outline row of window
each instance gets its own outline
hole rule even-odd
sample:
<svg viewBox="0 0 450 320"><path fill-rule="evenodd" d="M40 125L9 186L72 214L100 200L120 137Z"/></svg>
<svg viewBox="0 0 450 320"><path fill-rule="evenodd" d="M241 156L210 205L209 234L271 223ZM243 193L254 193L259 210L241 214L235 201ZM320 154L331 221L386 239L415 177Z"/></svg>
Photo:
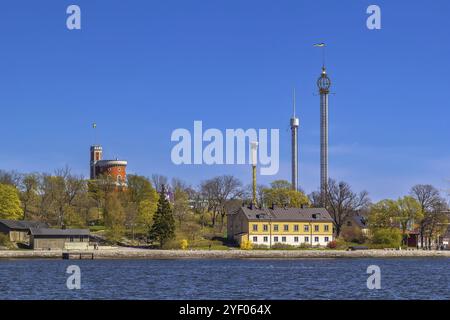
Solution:
<svg viewBox="0 0 450 320"><path fill-rule="evenodd" d="M269 238L266 236L263 237L263 242L267 243L268 241L269 243ZM314 237L313 239L315 243L321 242L319 240L319 237ZM310 240L308 236L307 235L304 239L305 244L306 243L309 243L309 239ZM258 242L258 237L256 236L253 237L253 242L256 243ZM283 236L282 238L281 236L281 242L287 242L287 238ZM277 236L274 237L274 242L279 242L279 237ZM299 237L294 237L294 242L299 242ZM324 240L325 242L329 242L329 237L325 237Z"/></svg>
<svg viewBox="0 0 450 320"><path fill-rule="evenodd" d="M257 232L259 231L258 224L253 224L252 228L253 232ZM290 229L288 224L284 224L286 225L283 225L283 232L287 232L291 231L288 229ZM268 223L263 225L263 229L264 233L269 231L269 227ZM274 232L280 231L279 230L279 225L274 223L273 228ZM314 225L314 231L319 233L320 229L320 225ZM304 232L309 232L310 230L310 226L308 225L304 225ZM329 232L329 225L324 225L323 231L325 232ZM294 225L294 232L299 232L299 225Z"/></svg>

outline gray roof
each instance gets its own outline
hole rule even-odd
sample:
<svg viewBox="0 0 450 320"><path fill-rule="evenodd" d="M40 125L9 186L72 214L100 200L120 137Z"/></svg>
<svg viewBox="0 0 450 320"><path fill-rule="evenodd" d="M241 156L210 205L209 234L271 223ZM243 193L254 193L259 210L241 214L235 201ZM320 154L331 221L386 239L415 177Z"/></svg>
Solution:
<svg viewBox="0 0 450 320"><path fill-rule="evenodd" d="M2 224L6 226L11 229L22 230L27 230L31 228L48 228L49 226L47 223L34 221L16 220L8 220L0 219L0 224Z"/></svg>
<svg viewBox="0 0 450 320"><path fill-rule="evenodd" d="M87 229L60 229L40 228L31 228L29 233L35 236L37 235L48 236L86 236L90 235L90 231Z"/></svg>
<svg viewBox="0 0 450 320"><path fill-rule="evenodd" d="M353 216L352 217L353 221L361 228L363 229L368 228L368 219L365 217L358 214Z"/></svg>
<svg viewBox="0 0 450 320"><path fill-rule="evenodd" d="M255 221L260 220L267 220L292 221L326 221L331 222L333 221L330 215L325 208L291 208L287 207L273 208L258 208L242 207L237 211L241 210L249 220Z"/></svg>

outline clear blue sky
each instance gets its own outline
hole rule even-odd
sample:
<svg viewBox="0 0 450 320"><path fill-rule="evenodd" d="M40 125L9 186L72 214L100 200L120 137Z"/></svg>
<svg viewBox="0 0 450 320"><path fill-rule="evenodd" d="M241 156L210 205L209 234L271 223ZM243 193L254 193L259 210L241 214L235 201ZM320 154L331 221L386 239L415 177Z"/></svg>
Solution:
<svg viewBox="0 0 450 320"><path fill-rule="evenodd" d="M267 183L274 179L290 179L289 123L292 87L296 85L301 122L300 137L300 184L309 193L319 187L319 99L316 94L315 82L320 73L321 53L311 44L323 41L328 44L327 62L334 93L330 98L330 176L351 183L355 190L366 189L373 200L404 195L415 183L430 183L443 190L450 187L450 105L448 95L450 87L449 1L381 1L349 0L345 1L201 0L128 1L72 0L37 1L3 0L0 10L0 85L1 135L0 168L8 170L50 172L67 164L77 173L89 176L89 146L94 140L91 123L98 123L98 140L104 147L106 157L119 157L129 160L129 172L148 176L155 173L179 177L194 185L211 176L232 173L250 184L249 166L174 166L170 159L172 129L193 127L193 120L202 120L206 128L279 128L281 135L281 167L278 176L261 178L259 182ZM376 3L382 8L382 30L372 32L366 28L366 7ZM66 30L66 7L71 4L80 5L82 12L82 31Z"/></svg>

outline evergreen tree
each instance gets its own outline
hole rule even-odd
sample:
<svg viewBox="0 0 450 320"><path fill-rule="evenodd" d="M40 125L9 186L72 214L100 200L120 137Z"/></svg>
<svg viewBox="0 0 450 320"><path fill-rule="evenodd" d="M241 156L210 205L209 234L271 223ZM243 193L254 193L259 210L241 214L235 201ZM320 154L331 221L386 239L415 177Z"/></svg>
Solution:
<svg viewBox="0 0 450 320"><path fill-rule="evenodd" d="M153 219L153 224L150 230L149 235L149 239L153 241L159 241L161 249L167 241L173 239L175 235L175 221L172 210L166 196L165 186L162 185L158 202L157 209Z"/></svg>

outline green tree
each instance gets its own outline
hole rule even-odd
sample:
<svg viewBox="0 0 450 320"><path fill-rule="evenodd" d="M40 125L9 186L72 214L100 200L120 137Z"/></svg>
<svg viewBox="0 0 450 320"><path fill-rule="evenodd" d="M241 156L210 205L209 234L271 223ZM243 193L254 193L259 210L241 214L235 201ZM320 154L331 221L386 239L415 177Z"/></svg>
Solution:
<svg viewBox="0 0 450 320"><path fill-rule="evenodd" d="M125 230L124 223L125 225L125 214L124 209L117 196L114 192L113 194L110 194L106 200L104 212L105 227L107 228L107 238L111 241L117 242L121 240L124 234Z"/></svg>
<svg viewBox="0 0 450 320"><path fill-rule="evenodd" d="M188 194L184 190L179 187L176 187L174 193L173 216L178 220L179 224L180 226L184 220L185 221L186 218L189 212L189 198Z"/></svg>
<svg viewBox="0 0 450 320"><path fill-rule="evenodd" d="M422 211L419 202L412 197L408 196L399 199L395 202L394 211L394 219L399 223L400 229L402 233L402 237L405 245L407 243L406 232L408 228L412 228L415 222L420 221L423 217Z"/></svg>
<svg viewBox="0 0 450 320"><path fill-rule="evenodd" d="M284 180L277 180L271 183L271 188L267 188L262 190L263 194L263 198L266 206L270 206L273 204L280 206L284 206L285 205L298 208L304 205L309 205L309 199L304 193L300 191L292 190L290 183Z"/></svg>
<svg viewBox="0 0 450 320"><path fill-rule="evenodd" d="M38 193L39 181L39 176L36 174L25 174L21 180L21 189L20 196L21 202L23 206L24 216L24 220L26 220L35 213L38 205L39 199Z"/></svg>
<svg viewBox="0 0 450 320"><path fill-rule="evenodd" d="M378 202L370 207L369 220L369 226L372 231L379 229L393 228L393 221L395 213L396 204L394 200L386 199Z"/></svg>
<svg viewBox="0 0 450 320"><path fill-rule="evenodd" d="M5 219L18 220L23 217L23 211L20 200L18 191L13 185L0 184L0 219Z"/></svg>
<svg viewBox="0 0 450 320"><path fill-rule="evenodd" d="M159 242L161 249L167 241L173 239L175 236L175 220L173 216L172 210L166 196L165 186L162 184L160 193L156 212L153 220L153 224L150 230L149 235L149 240Z"/></svg>
<svg viewBox="0 0 450 320"><path fill-rule="evenodd" d="M400 245L402 240L402 236L400 230L396 229L388 228L390 229L381 228L383 229L377 229L373 234L371 241L373 244L380 245L387 247L398 248Z"/></svg>
<svg viewBox="0 0 450 320"><path fill-rule="evenodd" d="M136 221L137 225L140 227L139 230L142 230L143 233L147 234L149 231L153 223L153 219L157 209L158 198L158 194L156 192L156 197L157 198L149 200L151 199L141 201L139 204Z"/></svg>

